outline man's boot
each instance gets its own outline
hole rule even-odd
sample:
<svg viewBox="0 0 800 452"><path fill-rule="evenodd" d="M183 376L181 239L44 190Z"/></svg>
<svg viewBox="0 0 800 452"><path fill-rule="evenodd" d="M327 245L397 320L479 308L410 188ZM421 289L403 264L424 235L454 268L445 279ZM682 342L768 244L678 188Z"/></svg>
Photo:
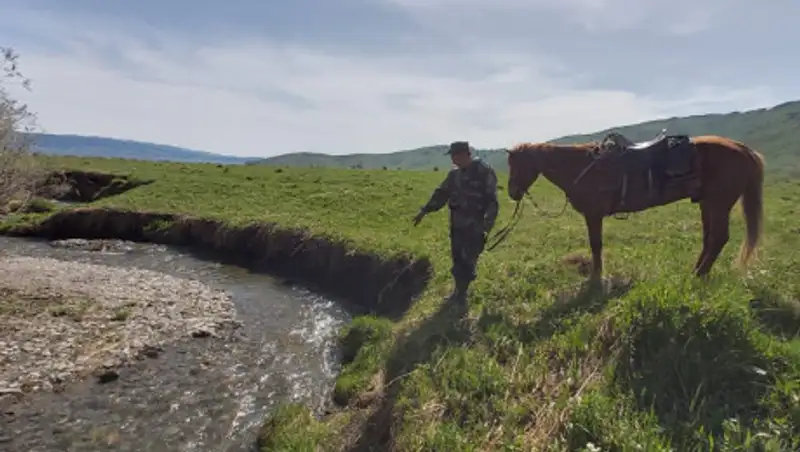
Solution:
<svg viewBox="0 0 800 452"><path fill-rule="evenodd" d="M467 304L467 294L470 283L470 281L466 280L460 280L455 280L454 290L451 296L451 300L461 305L466 306Z"/></svg>

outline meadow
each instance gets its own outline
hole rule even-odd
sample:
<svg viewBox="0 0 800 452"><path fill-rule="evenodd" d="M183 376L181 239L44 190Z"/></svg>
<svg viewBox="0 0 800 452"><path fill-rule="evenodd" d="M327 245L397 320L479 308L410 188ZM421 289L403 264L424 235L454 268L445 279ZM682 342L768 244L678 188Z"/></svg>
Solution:
<svg viewBox="0 0 800 452"><path fill-rule="evenodd" d="M308 230L311 235L345 243L353 250L367 250L387 257L400 253L430 259L435 271L426 289L400 320L375 315L358 317L342 334L344 367L334 392L335 406L321 418L300 406L284 405L264 426L259 444L263 451L366 450L428 451L527 450L769 451L800 450L800 253L800 182L768 178L765 193L765 230L759 260L745 275L737 272L731 263L744 233L739 206L733 213L731 239L707 281L697 281L690 272L701 246L699 208L686 201L605 222L605 290L586 287L582 259L589 251L583 219L568 207L560 216L564 195L545 181L538 181L531 191L542 211L526 206L521 220L506 242L482 256L466 314L444 301L451 288L446 207L413 228L411 219L446 173L429 171L361 170L161 163L112 159L41 157L45 166L106 172L155 182L89 204L94 207L184 214L238 226L261 222ZM506 225L514 206L505 192L506 174L499 173L501 211L496 228ZM52 213L42 212L7 217L4 230L45 220Z"/></svg>

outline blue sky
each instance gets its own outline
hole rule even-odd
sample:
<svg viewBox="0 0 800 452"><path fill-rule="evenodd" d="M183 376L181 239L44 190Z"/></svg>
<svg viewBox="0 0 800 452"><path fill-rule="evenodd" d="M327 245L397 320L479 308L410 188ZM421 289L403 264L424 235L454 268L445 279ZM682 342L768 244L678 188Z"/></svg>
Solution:
<svg viewBox="0 0 800 452"><path fill-rule="evenodd" d="M800 2L793 0L748 1L738 0L289 0L168 1L1 0L0 43L14 46L21 55L21 68L32 80L33 93L10 88L39 115L39 125L47 132L89 134L157 142L234 155L265 156L296 151L333 153L386 152L464 139L479 147L498 147L669 116L752 109L800 98L800 59L792 57L800 40Z"/></svg>

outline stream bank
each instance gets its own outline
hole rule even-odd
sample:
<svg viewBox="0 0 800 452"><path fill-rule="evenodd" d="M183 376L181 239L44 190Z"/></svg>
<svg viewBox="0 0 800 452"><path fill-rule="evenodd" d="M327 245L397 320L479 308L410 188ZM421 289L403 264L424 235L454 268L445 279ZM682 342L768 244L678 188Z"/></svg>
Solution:
<svg viewBox="0 0 800 452"><path fill-rule="evenodd" d="M16 225L3 231L6 235L45 238L51 240L76 238L91 239L117 239L139 242L188 247L194 252L221 262L296 281L318 293L347 302L353 310L398 320L405 314L415 300L425 289L433 272L432 263L427 259L401 254L389 257L365 251L355 250L346 244L315 236L304 230L288 229L272 223L256 223L245 226L230 226L221 221L174 214L103 208L88 207L61 210L36 223Z"/></svg>

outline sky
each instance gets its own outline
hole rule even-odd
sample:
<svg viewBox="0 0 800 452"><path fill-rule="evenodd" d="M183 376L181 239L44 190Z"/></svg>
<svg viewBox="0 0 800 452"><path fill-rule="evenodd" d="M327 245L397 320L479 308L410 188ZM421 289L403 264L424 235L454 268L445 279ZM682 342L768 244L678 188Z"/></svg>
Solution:
<svg viewBox="0 0 800 452"><path fill-rule="evenodd" d="M665 117L752 109L800 99L800 59L791 57L800 38L798 0L477 0L141 0L134 2L119 0L0 0L0 45L15 47L20 55L20 70L32 80L30 93L13 84L6 88L38 115L38 126L45 132L95 135L146 141L239 156L268 156L299 151L341 154L361 152L382 153L466 139L476 148L505 147L521 141L538 141Z"/></svg>

